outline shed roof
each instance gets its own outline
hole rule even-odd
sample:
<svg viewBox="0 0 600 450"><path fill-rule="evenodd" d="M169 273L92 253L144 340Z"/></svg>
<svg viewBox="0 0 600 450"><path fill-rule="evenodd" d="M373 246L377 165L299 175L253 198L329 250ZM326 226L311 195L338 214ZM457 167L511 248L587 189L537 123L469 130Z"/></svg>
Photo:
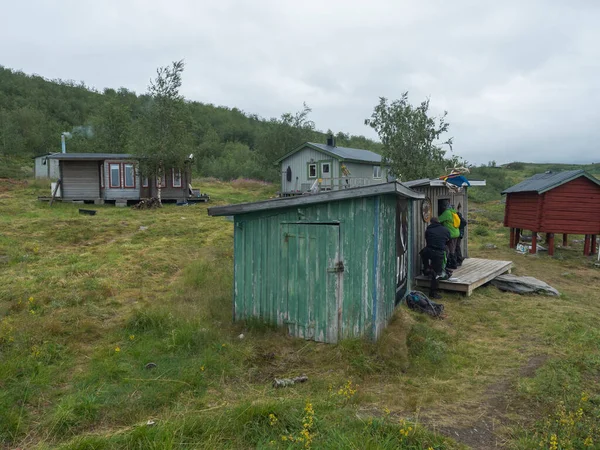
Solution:
<svg viewBox="0 0 600 450"><path fill-rule="evenodd" d="M535 192L539 194L543 193L582 176L586 178L600 186L600 180L599 180L581 169L579 170L574 170L558 172L548 172L534 175L531 177L513 186L502 191L502 194L525 192Z"/></svg>
<svg viewBox="0 0 600 450"><path fill-rule="evenodd" d="M431 179L426 178L422 179L414 180L403 182L404 185L411 188L415 187L430 186L445 186L445 181L438 179ZM469 180L471 186L486 186L486 180Z"/></svg>
<svg viewBox="0 0 600 450"><path fill-rule="evenodd" d="M341 161L351 161L363 163L381 163L382 159L380 154L368 150L344 147L333 146L317 143L306 142L277 160L275 163L279 163L285 159L306 147L312 148L318 151L321 151Z"/></svg>
<svg viewBox="0 0 600 450"><path fill-rule="evenodd" d="M95 160L118 159L136 159L135 155L127 154L99 153L58 153L47 156L49 159L68 160Z"/></svg>
<svg viewBox="0 0 600 450"><path fill-rule="evenodd" d="M373 196L383 194L393 194L414 199L424 199L425 195L412 190L401 183L395 182L391 182L327 192L291 197L279 198L256 202L207 208L209 216L226 216L266 210L276 209L321 203L340 200Z"/></svg>
<svg viewBox="0 0 600 450"><path fill-rule="evenodd" d="M35 159L43 157L45 158L51 155L58 153L59 152L48 152L46 153L37 155L32 157L32 159Z"/></svg>

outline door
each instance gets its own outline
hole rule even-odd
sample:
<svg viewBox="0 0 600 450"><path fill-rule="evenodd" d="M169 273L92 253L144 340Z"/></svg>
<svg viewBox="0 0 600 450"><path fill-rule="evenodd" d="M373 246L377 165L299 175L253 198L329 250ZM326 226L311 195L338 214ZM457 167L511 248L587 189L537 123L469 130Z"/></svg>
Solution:
<svg viewBox="0 0 600 450"><path fill-rule="evenodd" d="M332 163L329 161L325 162L321 162L320 171L322 182L321 187L325 189L332 189Z"/></svg>
<svg viewBox="0 0 600 450"><path fill-rule="evenodd" d="M338 311L340 307L340 284L343 271L343 265L340 259L339 242L339 224L312 224L308 223L298 224L282 224L282 265L285 275L283 279L283 291L286 296L285 322L291 335L321 342L336 343L338 338Z"/></svg>

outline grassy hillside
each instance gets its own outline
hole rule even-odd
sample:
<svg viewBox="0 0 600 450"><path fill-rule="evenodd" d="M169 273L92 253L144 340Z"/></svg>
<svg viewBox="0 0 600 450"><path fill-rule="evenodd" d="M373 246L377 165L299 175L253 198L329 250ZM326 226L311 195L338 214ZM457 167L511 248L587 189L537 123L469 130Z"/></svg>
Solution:
<svg viewBox="0 0 600 450"><path fill-rule="evenodd" d="M62 80L49 80L37 75L30 75L0 66L0 155L24 158L61 150L60 134L64 132L72 133L66 144L69 152L131 153L137 149L135 129L144 113L153 102L147 94L129 91L124 88L106 89L102 92L98 92L82 83ZM280 172L271 163L305 141L325 142L327 134L317 130L310 118L310 107L300 105L297 113L283 112L278 118L264 118L238 109L186 100L183 117L186 125L183 132L189 138L195 157L197 173L203 176L213 176L223 179L246 177L277 180ZM337 145L376 150L381 145L362 136L355 136L336 130ZM17 177L21 173L17 171L10 175L0 175Z"/></svg>
<svg viewBox="0 0 600 450"><path fill-rule="evenodd" d="M599 442L600 388L596 381L600 365L597 288L600 270L581 254L581 243L556 251L556 257L518 255L507 249L508 234L497 221L503 207L498 201L473 205L470 256L514 260L514 273L545 279L563 293L559 299L501 293L492 287L478 289L471 298L445 294L446 320L433 320L400 307L382 339L377 344L354 339L330 346L288 338L283 331L260 322L231 324L232 256L232 223L223 218L208 218L205 204L148 211L97 206L97 216L79 216L76 205L38 203L35 197L48 192L49 186L32 181L0 180L0 443L7 448L121 449L148 448L385 448L425 449L492 448L497 441L517 449L550 448L555 438L564 448L584 448L584 443ZM272 185L245 180L228 183L201 179L197 184L211 194L211 205L269 198L277 189ZM274 377L290 377L307 374L309 382L280 390L270 386Z"/></svg>

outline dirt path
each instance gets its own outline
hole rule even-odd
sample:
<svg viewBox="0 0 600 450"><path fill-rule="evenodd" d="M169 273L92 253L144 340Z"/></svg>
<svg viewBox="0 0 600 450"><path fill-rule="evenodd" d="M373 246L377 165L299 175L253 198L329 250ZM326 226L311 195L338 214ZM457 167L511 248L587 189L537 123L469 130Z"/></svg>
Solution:
<svg viewBox="0 0 600 450"><path fill-rule="evenodd" d="M505 442L500 432L503 427L509 425L511 421L508 416L510 412L517 412L516 407L511 401L513 396L512 384L514 380L504 380L488 387L483 396L484 402L472 408L474 419L468 426L447 426L435 427L436 431L466 445L474 450L485 450L503 448ZM536 371L547 359L547 355L537 355L530 358L525 365L520 368L519 377L533 377ZM424 423L430 422L429 427L435 426L435 421L432 417Z"/></svg>

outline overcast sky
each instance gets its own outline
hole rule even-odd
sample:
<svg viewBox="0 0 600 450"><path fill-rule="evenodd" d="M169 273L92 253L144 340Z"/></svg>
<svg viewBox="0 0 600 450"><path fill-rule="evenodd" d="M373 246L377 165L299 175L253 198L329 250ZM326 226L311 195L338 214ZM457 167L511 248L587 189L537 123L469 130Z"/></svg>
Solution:
<svg viewBox="0 0 600 450"><path fill-rule="evenodd" d="M390 0L309 0L299 1L277 0L94 0L4 0L0 30L0 65L51 78L80 80L99 89L122 86L142 94L157 67L184 58L187 64L182 92L188 99L233 107L268 118L300 110L304 101L314 110L311 116L318 128L376 137L364 123L381 95L395 100L406 90L415 105L429 95L435 114L447 110L456 153L473 163L521 161L600 162L600 139L597 135L600 121L600 0L506 0L502 1L464 0L412 1Z"/></svg>

